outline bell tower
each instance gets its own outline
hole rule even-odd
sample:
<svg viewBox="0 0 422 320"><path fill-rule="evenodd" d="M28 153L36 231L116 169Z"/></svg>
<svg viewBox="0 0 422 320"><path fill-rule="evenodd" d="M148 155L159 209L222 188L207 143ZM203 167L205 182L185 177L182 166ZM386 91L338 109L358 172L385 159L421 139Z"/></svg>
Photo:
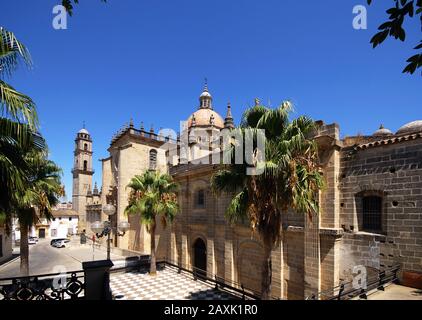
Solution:
<svg viewBox="0 0 422 320"><path fill-rule="evenodd" d="M86 208L88 192L92 191L92 176L94 173L92 166L92 139L87 129L86 131L85 126L78 132L75 140L74 161L73 170L72 168L73 180L72 207L79 215L79 232L86 228Z"/></svg>

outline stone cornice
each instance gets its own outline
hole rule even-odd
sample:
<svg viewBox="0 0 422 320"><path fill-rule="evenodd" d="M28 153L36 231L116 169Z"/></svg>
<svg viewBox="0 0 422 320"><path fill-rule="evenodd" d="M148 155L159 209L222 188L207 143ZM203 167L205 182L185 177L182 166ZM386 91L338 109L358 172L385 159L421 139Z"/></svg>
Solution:
<svg viewBox="0 0 422 320"><path fill-rule="evenodd" d="M344 234L344 232L342 228L319 228L319 232L320 236L328 236L336 238L339 238L343 236ZM303 233L305 228L300 226L294 226L290 225L285 228L286 231L288 232L297 233Z"/></svg>

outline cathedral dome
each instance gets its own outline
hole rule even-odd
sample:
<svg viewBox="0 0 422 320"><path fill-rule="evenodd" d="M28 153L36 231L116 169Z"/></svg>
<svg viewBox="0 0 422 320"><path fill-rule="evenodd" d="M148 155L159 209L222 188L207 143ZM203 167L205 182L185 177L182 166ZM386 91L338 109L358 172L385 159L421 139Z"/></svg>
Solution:
<svg viewBox="0 0 422 320"><path fill-rule="evenodd" d="M385 128L384 127L382 124L378 130L374 132L373 136L377 137L381 137L390 136L394 134L389 129Z"/></svg>
<svg viewBox="0 0 422 320"><path fill-rule="evenodd" d="M404 125L397 131L397 134L408 134L418 132L422 132L422 120L417 120L412 122L411 122Z"/></svg>
<svg viewBox="0 0 422 320"><path fill-rule="evenodd" d="M188 127L197 126L203 127L212 125L220 129L224 128L224 121L223 119L218 113L211 109L199 109L190 116L188 120Z"/></svg>

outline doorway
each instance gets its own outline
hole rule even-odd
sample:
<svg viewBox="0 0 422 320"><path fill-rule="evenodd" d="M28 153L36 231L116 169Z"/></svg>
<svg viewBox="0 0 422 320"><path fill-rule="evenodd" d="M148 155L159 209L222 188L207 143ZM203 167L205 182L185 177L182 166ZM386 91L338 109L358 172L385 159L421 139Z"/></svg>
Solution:
<svg viewBox="0 0 422 320"><path fill-rule="evenodd" d="M41 229L39 229L39 237L40 239L45 238L45 229L43 228Z"/></svg>
<svg viewBox="0 0 422 320"><path fill-rule="evenodd" d="M200 238L198 238L194 243L193 250L194 248L194 270L195 274L199 277L206 277L207 261L206 243Z"/></svg>

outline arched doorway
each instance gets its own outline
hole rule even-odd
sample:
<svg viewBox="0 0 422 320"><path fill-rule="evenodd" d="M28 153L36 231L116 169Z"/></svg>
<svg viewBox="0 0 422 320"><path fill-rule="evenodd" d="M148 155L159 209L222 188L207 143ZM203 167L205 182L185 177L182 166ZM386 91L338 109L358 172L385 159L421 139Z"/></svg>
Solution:
<svg viewBox="0 0 422 320"><path fill-rule="evenodd" d="M204 277L206 276L207 262L206 244L205 243L201 238L198 238L194 243L193 247L194 255L194 271L197 276Z"/></svg>

